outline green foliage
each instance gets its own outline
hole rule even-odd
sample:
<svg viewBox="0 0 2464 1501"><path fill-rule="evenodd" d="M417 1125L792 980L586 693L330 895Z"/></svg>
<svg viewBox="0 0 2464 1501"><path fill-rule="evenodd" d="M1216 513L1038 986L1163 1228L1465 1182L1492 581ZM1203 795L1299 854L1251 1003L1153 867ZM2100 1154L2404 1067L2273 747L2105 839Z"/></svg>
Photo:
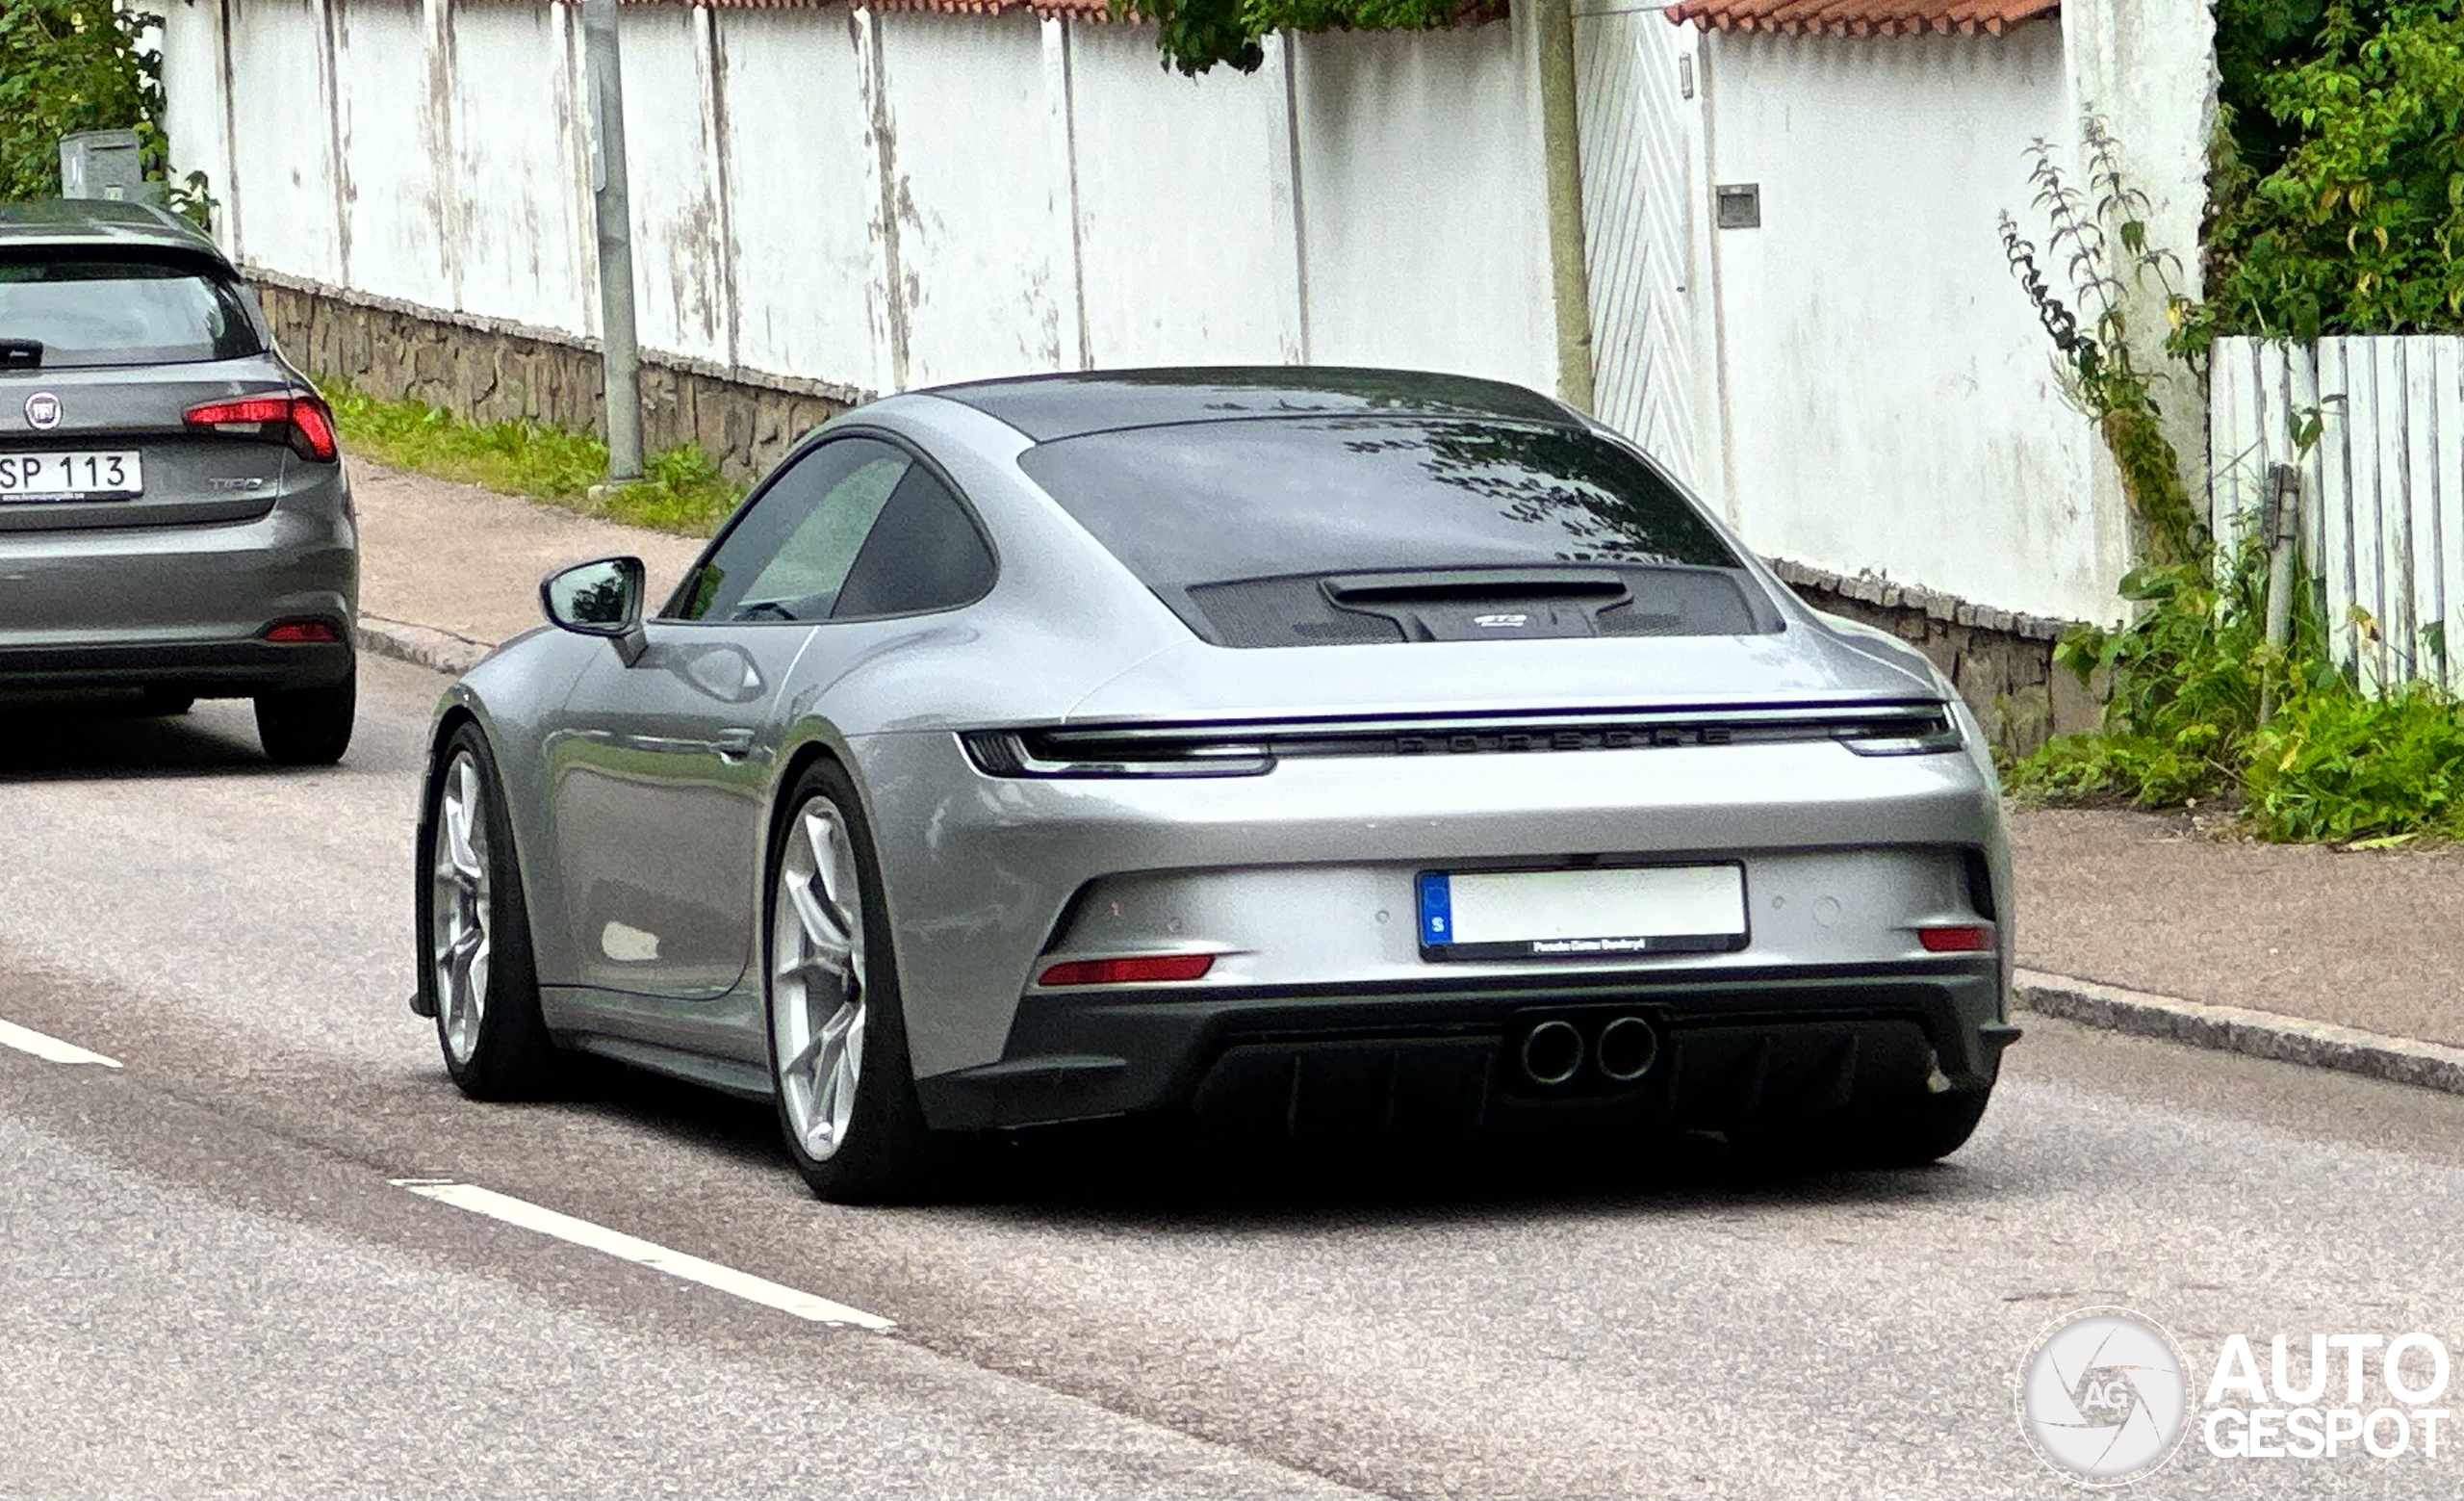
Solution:
<svg viewBox="0 0 2464 1501"><path fill-rule="evenodd" d="M2252 333L2309 340L2325 333L2451 331L2464 324L2464 0L2221 0L2217 10L2221 125L2215 148L2208 306L2199 331Z"/></svg>
<svg viewBox="0 0 2464 1501"><path fill-rule="evenodd" d="M2274 840L2348 841L2429 833L2451 837L2464 832L2464 714L2451 697L2426 685L2414 685L2380 699L2365 696L2338 683L2334 688L2298 698L2253 738L2245 782L2247 819L2261 836Z"/></svg>
<svg viewBox="0 0 2464 1501"><path fill-rule="evenodd" d="M2143 200L2119 179L2111 139L2094 119L2085 123L2090 192L2071 191L2044 143L2037 147L2032 176L2072 289L2067 299L2049 285L2032 246L2006 213L2001 229L2009 262L2058 351L2069 395L2100 428L2141 524L2143 560L2121 583L2133 618L2120 628L2078 627L2057 644L2057 662L2109 691L2098 731L2056 739L2011 769L2014 793L2041 800L2123 799L2151 809L2240 797L2248 825L2264 839L2395 842L2421 835L2464 836L2464 704L2426 684L2374 697L2330 665L2326 627L2308 589L2296 601L2283 645L2267 640L2268 543L2256 534L2239 538L2221 556L2186 495L2153 399L2157 378L2133 353L2125 306L2134 281L2156 279L2171 327L2164 351L2185 365L2203 326L2200 314L2171 289L2168 260L2146 244ZM2318 13L2321 0L2225 0L2248 13L2270 4L2284 17ZM2318 440L2317 412L2297 415L2291 436L2304 450ZM2428 657L2444 660L2444 630L2433 629L2422 643Z"/></svg>
<svg viewBox="0 0 2464 1501"><path fill-rule="evenodd" d="M1502 13L1502 6L1457 0L1113 0L1116 15L1137 15L1158 23L1160 46L1166 65L1193 78L1223 63L1242 72L1254 71L1263 62L1262 37L1277 31L1314 32L1377 29L1425 30Z"/></svg>
<svg viewBox="0 0 2464 1501"><path fill-rule="evenodd" d="M60 191L57 141L64 134L91 129L135 128L142 135L149 175L160 175L164 143L159 124L164 103L157 59L139 45L145 32L160 25L160 16L116 11L108 0L0 0L0 200L56 197Z"/></svg>
<svg viewBox="0 0 2464 1501"><path fill-rule="evenodd" d="M2220 584L2206 562L2143 565L2125 577L2121 593L2136 608L2132 622L2118 629L2079 626L2057 644L2056 660L2087 683L2109 684L2102 728L2093 734L2056 740L2014 770L2016 789L2052 797L2118 796L2152 808L2214 797L2238 782L2268 689L2279 699L2305 684L2312 651L2272 649L2265 640L2266 550L2254 539L2246 542ZM2315 623L2302 616L2296 621L2297 649L2319 634Z"/></svg>
<svg viewBox="0 0 2464 1501"><path fill-rule="evenodd" d="M693 536L708 536L731 514L743 494L700 448L686 444L649 456L641 481L609 489L601 487L608 466L605 446L593 436L526 422L469 423L445 410L415 401L379 400L337 381L321 385L332 405L346 449L377 461L548 502L606 519Z"/></svg>
<svg viewBox="0 0 2464 1501"><path fill-rule="evenodd" d="M2082 677L2108 675L2113 688L2099 731L2055 740L2013 768L2011 785L2017 795L2051 801L2119 799L2154 809L2240 797L2246 825L2263 839L2308 841L2397 841L2421 835L2464 836L2464 708L2452 695L2423 683L2374 697L2327 664L2326 625L2314 608L2296 608L2289 644L2278 650L2264 640L2266 550L2255 538L2240 547L2219 584L2199 566L2139 569L2124 588L2143 612L2120 630L2080 629L2062 642L2057 658ZM2264 723L2259 718L2263 691L2275 707Z"/></svg>
<svg viewBox="0 0 2464 1501"><path fill-rule="evenodd" d="M167 143L161 125L164 104L159 56L142 44L146 33L162 26L160 15L116 9L108 0L0 0L0 201L58 196L60 190L58 141L62 135L96 129L134 129L141 137L141 163L146 179L166 184L165 202L204 231L218 203L202 172L191 172L180 182L167 181Z"/></svg>

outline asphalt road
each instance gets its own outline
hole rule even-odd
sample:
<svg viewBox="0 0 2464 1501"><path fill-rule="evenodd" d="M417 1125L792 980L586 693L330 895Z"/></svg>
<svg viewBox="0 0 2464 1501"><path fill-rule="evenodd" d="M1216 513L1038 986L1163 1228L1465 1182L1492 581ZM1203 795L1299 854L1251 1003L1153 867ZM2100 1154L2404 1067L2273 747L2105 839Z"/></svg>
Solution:
<svg viewBox="0 0 2464 1501"><path fill-rule="evenodd" d="M0 1018L118 1060L119 1069L0 1054L0 1494L733 1494L2051 1495L2070 1490L2026 1448L2013 1416L2011 1372L2046 1320L2086 1304L2122 1304L2166 1323L2191 1352L2196 1387L2224 1334L2323 1332L2428 1330L2462 1351L2464 1100L2033 1022L1978 1140L1945 1167L1772 1182L1741 1177L1708 1146L1643 1162L1340 1158L1298 1163L1148 1149L1102 1135L1030 1141L988 1157L951 1203L862 1212L814 1203L783 1158L766 1111L605 1068L552 1105L479 1107L445 1081L430 1026L408 1014L413 785L435 676L367 662L359 743L340 769L282 772L260 763L244 705L207 705L175 722L19 714L0 728ZM888 1333L818 1325L410 1193L406 1178L475 1183L895 1321ZM2464 1459L2215 1460L2194 1440L2143 1495L2464 1493Z"/></svg>

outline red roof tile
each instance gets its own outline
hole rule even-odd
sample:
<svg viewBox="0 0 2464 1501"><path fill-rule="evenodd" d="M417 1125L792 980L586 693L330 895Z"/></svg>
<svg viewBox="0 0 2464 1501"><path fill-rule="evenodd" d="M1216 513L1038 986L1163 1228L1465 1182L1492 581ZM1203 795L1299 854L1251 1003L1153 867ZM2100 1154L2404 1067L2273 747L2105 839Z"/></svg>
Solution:
<svg viewBox="0 0 2464 1501"><path fill-rule="evenodd" d="M2057 13L2061 0L1674 0L1663 11L1669 21L1732 32L1846 36L2001 33L2009 27Z"/></svg>

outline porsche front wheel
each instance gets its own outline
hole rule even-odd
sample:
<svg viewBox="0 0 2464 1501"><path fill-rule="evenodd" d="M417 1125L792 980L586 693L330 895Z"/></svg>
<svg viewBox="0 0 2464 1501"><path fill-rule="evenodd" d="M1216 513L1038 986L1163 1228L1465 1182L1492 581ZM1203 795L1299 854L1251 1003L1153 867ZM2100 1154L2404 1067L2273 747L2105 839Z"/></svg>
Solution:
<svg viewBox="0 0 2464 1501"><path fill-rule="evenodd" d="M521 1099L541 1094L551 1082L555 1050L542 1018L526 910L500 781L486 739L475 725L464 724L448 743L442 770L429 789L422 855L425 875L422 918L424 945L440 1042L449 1074L467 1095L479 1100Z"/></svg>

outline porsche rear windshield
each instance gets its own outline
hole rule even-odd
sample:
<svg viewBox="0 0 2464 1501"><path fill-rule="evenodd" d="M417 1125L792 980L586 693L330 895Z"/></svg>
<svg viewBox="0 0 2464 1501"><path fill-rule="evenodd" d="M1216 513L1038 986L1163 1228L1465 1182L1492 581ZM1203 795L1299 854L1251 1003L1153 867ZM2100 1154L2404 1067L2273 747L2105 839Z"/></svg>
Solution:
<svg viewBox="0 0 2464 1501"><path fill-rule="evenodd" d="M1738 568L1734 553L1672 486L1624 451L1579 428L1495 422L1337 418L1228 421L1101 432L1039 445L1020 456L1024 471L1151 588L1170 591L1214 582L1319 573L1564 564Z"/></svg>
<svg viewBox="0 0 2464 1501"><path fill-rule="evenodd" d="M129 366L231 359L263 352L238 290L224 276L191 262L116 258L0 258L0 344L18 347L8 351L12 361L25 359L24 345L33 344L39 369Z"/></svg>

